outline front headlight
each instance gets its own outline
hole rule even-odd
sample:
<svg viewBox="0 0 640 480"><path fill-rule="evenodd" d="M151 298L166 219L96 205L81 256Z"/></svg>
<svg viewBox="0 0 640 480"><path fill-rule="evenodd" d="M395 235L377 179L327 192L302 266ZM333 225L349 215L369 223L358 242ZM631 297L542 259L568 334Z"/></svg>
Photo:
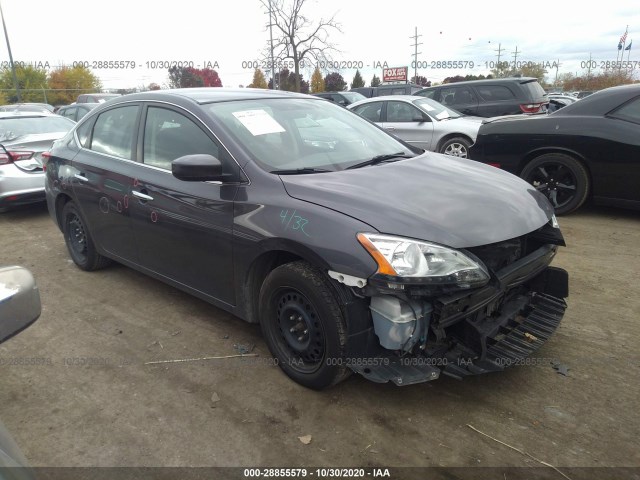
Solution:
<svg viewBox="0 0 640 480"><path fill-rule="evenodd" d="M485 266L457 250L426 242L393 236L369 233L359 233L357 237L362 246L371 254L378 264L378 273L405 278L420 278L429 283L445 285L456 285L461 288L468 288L481 286L487 283L490 278Z"/></svg>

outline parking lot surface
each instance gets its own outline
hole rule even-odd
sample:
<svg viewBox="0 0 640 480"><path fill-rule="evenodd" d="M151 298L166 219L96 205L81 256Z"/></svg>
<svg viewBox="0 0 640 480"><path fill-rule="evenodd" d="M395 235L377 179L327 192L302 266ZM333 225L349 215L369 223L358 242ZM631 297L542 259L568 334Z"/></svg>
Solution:
<svg viewBox="0 0 640 480"><path fill-rule="evenodd" d="M533 459L476 432L472 427L550 464L561 467L640 466L638 399L640 395L640 355L636 343L640 333L640 212L590 207L559 220L568 246L562 249L553 263L570 271L569 309L557 332L528 364L459 381L444 377L434 382L404 387L371 383L356 375L324 392L309 391L290 380L273 363L257 325L249 325L208 304L119 264L91 274L79 270L70 260L61 234L41 204L0 215L0 265L19 264L32 270L41 291L43 311L38 322L0 347L0 419L12 434L31 465L38 466L457 466L539 466ZM151 364L147 362L231 356L247 351L258 356Z"/></svg>

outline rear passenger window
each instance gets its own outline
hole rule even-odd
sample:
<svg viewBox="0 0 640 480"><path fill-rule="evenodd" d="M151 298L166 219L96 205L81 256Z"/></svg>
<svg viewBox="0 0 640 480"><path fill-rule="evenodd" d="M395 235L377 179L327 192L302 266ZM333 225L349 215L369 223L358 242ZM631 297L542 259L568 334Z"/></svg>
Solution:
<svg viewBox="0 0 640 480"><path fill-rule="evenodd" d="M515 98L513 94L507 87L495 85L488 85L486 86L476 87L479 95L483 100L488 101L492 101L511 100Z"/></svg>
<svg viewBox="0 0 640 480"><path fill-rule="evenodd" d="M80 143L82 147L88 147L88 141L92 123L90 122L86 122L82 125L76 130L76 134Z"/></svg>
<svg viewBox="0 0 640 480"><path fill-rule="evenodd" d="M623 120L629 121L640 124L640 96L634 100L627 103L615 111L611 114L609 116Z"/></svg>
<svg viewBox="0 0 640 480"><path fill-rule="evenodd" d="M125 106L111 109L100 114L97 119L94 126L90 149L94 151L130 160L133 158L132 153L135 126L138 113L138 106Z"/></svg>

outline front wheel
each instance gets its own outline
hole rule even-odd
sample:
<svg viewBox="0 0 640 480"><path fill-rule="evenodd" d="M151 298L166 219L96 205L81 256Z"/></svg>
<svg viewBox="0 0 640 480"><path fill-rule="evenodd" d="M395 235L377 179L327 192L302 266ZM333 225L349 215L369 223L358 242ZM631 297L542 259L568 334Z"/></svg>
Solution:
<svg viewBox="0 0 640 480"><path fill-rule="evenodd" d="M96 249L87 227L75 204L70 201L64 207L62 211L62 218L63 232L67 248L74 263L81 269L87 271L97 270L106 266L111 262L111 260L99 254Z"/></svg>
<svg viewBox="0 0 640 480"><path fill-rule="evenodd" d="M588 195L589 187L589 178L584 165L574 158L564 154L556 153L549 153L535 158L525 166L521 174L522 178L531 184L548 198L554 208L557 215L567 214L579 208L585 201Z"/></svg>
<svg viewBox="0 0 640 480"><path fill-rule="evenodd" d="M471 143L466 139L462 137L456 137L450 139L443 143L439 151L441 153L447 155L454 156L462 158L468 158L469 150Z"/></svg>
<svg viewBox="0 0 640 480"><path fill-rule="evenodd" d="M346 324L336 296L327 278L318 270L306 262L298 261L277 267L266 278L260 291L260 322L262 331L269 349L283 371L293 380L306 387L319 390L336 384L351 374L346 365L345 357L347 336Z"/></svg>

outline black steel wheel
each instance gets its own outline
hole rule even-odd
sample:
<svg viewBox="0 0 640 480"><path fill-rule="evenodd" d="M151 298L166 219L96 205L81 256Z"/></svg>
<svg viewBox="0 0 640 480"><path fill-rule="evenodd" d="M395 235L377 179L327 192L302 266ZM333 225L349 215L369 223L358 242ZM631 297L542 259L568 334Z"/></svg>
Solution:
<svg viewBox="0 0 640 480"><path fill-rule="evenodd" d="M462 137L455 137L450 139L443 143L440 149L439 153L442 153L446 155L454 156L462 158L468 158L469 153L469 149L472 144L468 140Z"/></svg>
<svg viewBox="0 0 640 480"><path fill-rule="evenodd" d="M349 375L344 358L346 346L346 325L335 293L327 278L319 271L306 262L299 261L283 265L273 270L264 281L260 294L260 323L268 347L281 368L288 376L301 385L315 389L322 389L338 383Z"/></svg>
<svg viewBox="0 0 640 480"><path fill-rule="evenodd" d="M67 248L72 259L77 266L83 270L87 271L91 271L103 268L108 265L111 261L98 253L86 225L77 208L73 202L68 202L64 207L62 213L63 232Z"/></svg>
<svg viewBox="0 0 640 480"><path fill-rule="evenodd" d="M579 208L586 200L589 190L589 177L585 168L579 161L567 155L556 153L550 153L535 158L527 164L521 173L521 177L531 184L548 198L554 208L557 215L567 214Z"/></svg>

